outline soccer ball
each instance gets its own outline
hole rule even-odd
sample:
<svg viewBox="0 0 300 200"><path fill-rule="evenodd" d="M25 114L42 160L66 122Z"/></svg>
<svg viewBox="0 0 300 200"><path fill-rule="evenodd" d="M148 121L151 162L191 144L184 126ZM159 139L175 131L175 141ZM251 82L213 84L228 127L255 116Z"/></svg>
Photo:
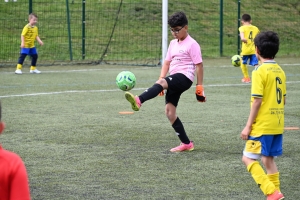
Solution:
<svg viewBox="0 0 300 200"><path fill-rule="evenodd" d="M234 55L233 57L232 55L231 62L234 67L239 67L241 62L241 57L238 55Z"/></svg>
<svg viewBox="0 0 300 200"><path fill-rule="evenodd" d="M116 78L116 83L119 89L123 90L124 91L128 91L134 88L134 87L136 83L136 78L134 74L132 72L128 71L123 71L119 73Z"/></svg>

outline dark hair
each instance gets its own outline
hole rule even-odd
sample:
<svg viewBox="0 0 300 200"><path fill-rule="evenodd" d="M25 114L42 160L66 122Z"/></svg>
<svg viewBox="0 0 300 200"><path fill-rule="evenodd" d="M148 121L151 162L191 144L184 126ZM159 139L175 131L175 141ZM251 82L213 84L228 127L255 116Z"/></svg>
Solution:
<svg viewBox="0 0 300 200"><path fill-rule="evenodd" d="M188 21L186 16L185 13L180 11L181 12L177 12L170 16L168 20L168 25L171 27L183 26L188 25Z"/></svg>
<svg viewBox="0 0 300 200"><path fill-rule="evenodd" d="M257 35L254 40L254 43L257 48L259 51L259 55L264 58L269 58L273 59L277 53L279 49L279 39L278 34L272 31L265 31L267 32L262 32Z"/></svg>
<svg viewBox="0 0 300 200"><path fill-rule="evenodd" d="M243 14L242 16L242 20L246 22L250 22L251 20L251 16L248 14Z"/></svg>

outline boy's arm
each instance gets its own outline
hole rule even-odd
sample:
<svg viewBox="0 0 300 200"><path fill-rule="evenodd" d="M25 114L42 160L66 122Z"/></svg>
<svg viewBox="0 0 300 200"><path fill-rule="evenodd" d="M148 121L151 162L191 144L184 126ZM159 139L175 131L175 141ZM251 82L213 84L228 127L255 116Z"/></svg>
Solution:
<svg viewBox="0 0 300 200"><path fill-rule="evenodd" d="M24 48L25 46L25 38L22 34L21 36L21 48Z"/></svg>
<svg viewBox="0 0 300 200"><path fill-rule="evenodd" d="M19 159L14 162L16 162L14 168L15 166L14 170L11 175L10 184L10 199L17 199L30 200L30 193L28 177L27 171L23 162L20 157L17 158Z"/></svg>
<svg viewBox="0 0 300 200"><path fill-rule="evenodd" d="M39 43L41 45L43 45L43 43L41 39L40 40L39 36L37 36L36 39Z"/></svg>
<svg viewBox="0 0 300 200"><path fill-rule="evenodd" d="M172 61L169 61L165 60L161 69L160 77L158 78L165 78L169 70L170 62Z"/></svg>
<svg viewBox="0 0 300 200"><path fill-rule="evenodd" d="M204 70L203 69L203 63L198 63L200 64L196 64L196 71L197 81L197 85L203 85Z"/></svg>
<svg viewBox="0 0 300 200"><path fill-rule="evenodd" d="M247 43L247 39L245 39L244 32L240 32L240 37L242 42Z"/></svg>
<svg viewBox="0 0 300 200"><path fill-rule="evenodd" d="M162 67L159 79L165 78L169 70L170 62L172 61L169 61L165 60ZM159 96L163 96L164 94L164 90L162 90L159 94Z"/></svg>
<svg viewBox="0 0 300 200"><path fill-rule="evenodd" d="M252 128L252 125L255 119L256 118L260 108L262 102L262 98L254 98L253 101L249 116L246 125L241 133L241 139L246 140L247 140Z"/></svg>
<svg viewBox="0 0 300 200"><path fill-rule="evenodd" d="M196 74L197 80L196 89L196 93L195 91L197 101L201 102L205 102L206 101L206 97L204 92L203 81L204 74L203 63L200 63L196 64Z"/></svg>

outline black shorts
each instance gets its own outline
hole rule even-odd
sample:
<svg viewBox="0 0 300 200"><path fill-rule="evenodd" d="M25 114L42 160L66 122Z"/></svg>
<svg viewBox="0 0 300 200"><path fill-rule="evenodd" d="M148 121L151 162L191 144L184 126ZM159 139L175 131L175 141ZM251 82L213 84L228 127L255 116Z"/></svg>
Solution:
<svg viewBox="0 0 300 200"><path fill-rule="evenodd" d="M171 103L176 107L177 107L180 97L183 92L187 90L192 86L193 82L188 78L184 75L180 73L178 73L166 77L165 80L166 80L168 84L168 88L165 97L165 103Z"/></svg>

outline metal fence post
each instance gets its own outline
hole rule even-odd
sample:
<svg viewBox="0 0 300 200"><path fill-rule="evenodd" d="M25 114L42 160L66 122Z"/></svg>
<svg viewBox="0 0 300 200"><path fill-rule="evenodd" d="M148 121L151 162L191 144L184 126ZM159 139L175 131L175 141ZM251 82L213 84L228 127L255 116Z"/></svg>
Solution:
<svg viewBox="0 0 300 200"><path fill-rule="evenodd" d="M32 0L29 0L29 14L32 13Z"/></svg>
<svg viewBox="0 0 300 200"><path fill-rule="evenodd" d="M223 0L220 0L220 56L223 56Z"/></svg>
<svg viewBox="0 0 300 200"><path fill-rule="evenodd" d="M238 16L237 20L238 18L237 25L239 29L240 26L240 12L241 0L238 0ZM239 55L241 50L240 47L240 40L239 31L238 29L237 40L237 55Z"/></svg>
<svg viewBox="0 0 300 200"><path fill-rule="evenodd" d="M82 59L85 59L85 2L86 4L85 0L83 0L82 3Z"/></svg>
<svg viewBox="0 0 300 200"><path fill-rule="evenodd" d="M69 2L70 1L66 0L66 4L67 16L68 32L69 49L70 58L71 62L73 60L72 49L71 33L70 22L69 7Z"/></svg>

